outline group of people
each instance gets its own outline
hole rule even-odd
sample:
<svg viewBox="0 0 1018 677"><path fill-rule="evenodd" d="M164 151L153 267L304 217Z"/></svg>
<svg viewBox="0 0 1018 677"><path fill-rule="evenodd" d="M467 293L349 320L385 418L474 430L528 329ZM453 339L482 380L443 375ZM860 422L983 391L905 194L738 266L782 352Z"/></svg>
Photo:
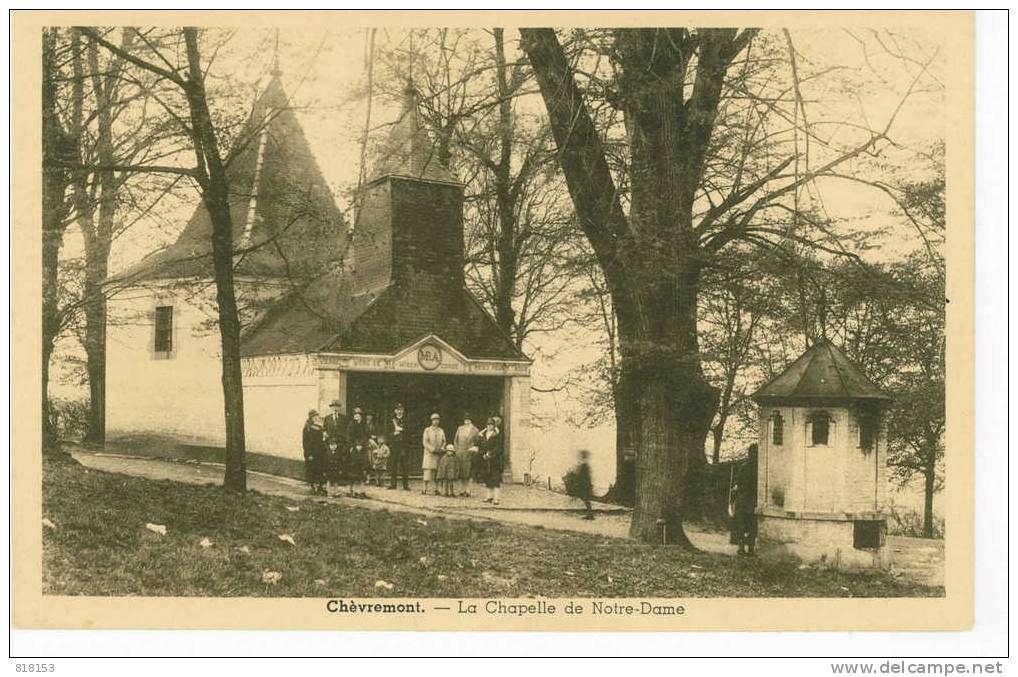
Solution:
<svg viewBox="0 0 1018 677"><path fill-rule="evenodd" d="M314 495L330 495L342 484L348 484L350 496L365 497L359 489L364 482L372 482L381 487L385 474L390 476L389 489L396 489L400 474L404 490L409 490L409 457L404 432L405 425L403 404L397 404L389 421L381 426L371 413L365 414L361 407L354 408L352 417L348 419L343 413L341 403L337 400L330 403L331 413L323 418L316 409L310 410L303 428L303 448L307 481Z"/></svg>
<svg viewBox="0 0 1018 677"><path fill-rule="evenodd" d="M441 426L441 416L437 413L432 413L430 426L425 429L422 436L423 455L422 462L423 485L422 493L427 494L432 487L435 495L471 497L471 482L485 485L486 491L484 501L498 505L500 501L500 490L504 465L504 439L501 416L496 414L488 417L484 429L477 429L470 414L464 414L462 423L457 429L451 444L447 439L445 431Z"/></svg>
<svg viewBox="0 0 1018 677"><path fill-rule="evenodd" d="M339 400L330 403L331 413L323 418L316 409L310 410L303 428L303 448L307 481L314 495L332 495L342 483L348 485L351 497L366 497L359 487L366 482L382 486L384 476L389 475L388 489L396 489L400 478L403 490L409 491L409 469L413 446L407 441L405 411L402 404L396 404L389 419L380 425L370 413L366 414L361 407L355 407L349 420L343 413ZM477 429L469 414L464 415L462 424L458 427L451 443L447 441L439 413L434 413L421 438L423 481L422 494L433 492L437 495L470 497L472 482L483 484L487 492L484 502L499 504L501 480L504 466L504 447L501 417L497 414L489 417L483 429Z"/></svg>

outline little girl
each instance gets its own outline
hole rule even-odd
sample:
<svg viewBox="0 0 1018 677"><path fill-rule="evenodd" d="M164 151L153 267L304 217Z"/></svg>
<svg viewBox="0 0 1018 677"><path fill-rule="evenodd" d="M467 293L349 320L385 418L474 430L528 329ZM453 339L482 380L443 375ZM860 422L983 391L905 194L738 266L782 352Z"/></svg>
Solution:
<svg viewBox="0 0 1018 677"><path fill-rule="evenodd" d="M453 497L457 476L457 467L455 447L451 444L447 444L444 455L440 458L437 473L438 484L440 489L446 497Z"/></svg>
<svg viewBox="0 0 1018 677"><path fill-rule="evenodd" d="M383 478L388 468L388 461L390 454L390 450L386 443L385 435L379 435L374 439L368 442L371 454L371 467L372 477L375 485L381 487Z"/></svg>

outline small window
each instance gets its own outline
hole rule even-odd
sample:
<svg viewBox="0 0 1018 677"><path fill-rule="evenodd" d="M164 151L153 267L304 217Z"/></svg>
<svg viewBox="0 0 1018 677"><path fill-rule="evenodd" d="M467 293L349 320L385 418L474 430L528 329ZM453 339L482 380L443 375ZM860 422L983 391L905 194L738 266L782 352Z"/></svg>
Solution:
<svg viewBox="0 0 1018 677"><path fill-rule="evenodd" d="M819 412L811 415L809 419L811 434L811 446L827 446L829 442L830 424L830 416L825 412Z"/></svg>
<svg viewBox="0 0 1018 677"><path fill-rule="evenodd" d="M783 418L779 412L775 412L772 417L772 444L775 446L783 446Z"/></svg>
<svg viewBox="0 0 1018 677"><path fill-rule="evenodd" d="M875 416L871 415L863 415L859 417L859 447L868 452L874 448L877 436L877 420Z"/></svg>
<svg viewBox="0 0 1018 677"><path fill-rule="evenodd" d="M881 520L858 520L854 522L853 544L855 549L867 549L880 548L884 542L886 527L885 523Z"/></svg>
<svg viewBox="0 0 1018 677"><path fill-rule="evenodd" d="M173 306L160 306L155 308L155 332L154 351L158 353L170 353L173 349Z"/></svg>

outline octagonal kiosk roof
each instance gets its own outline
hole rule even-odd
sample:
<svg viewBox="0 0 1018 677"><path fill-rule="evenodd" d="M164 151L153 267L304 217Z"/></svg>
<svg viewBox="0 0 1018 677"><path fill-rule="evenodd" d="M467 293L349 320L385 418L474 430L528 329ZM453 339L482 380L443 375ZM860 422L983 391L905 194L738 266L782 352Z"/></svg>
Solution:
<svg viewBox="0 0 1018 677"><path fill-rule="evenodd" d="M851 361L842 350L825 338L819 340L781 373L754 393L753 398L758 403L781 403L810 405L824 403L847 403L853 401L862 401L883 405L888 405L892 398L867 378L860 368Z"/></svg>

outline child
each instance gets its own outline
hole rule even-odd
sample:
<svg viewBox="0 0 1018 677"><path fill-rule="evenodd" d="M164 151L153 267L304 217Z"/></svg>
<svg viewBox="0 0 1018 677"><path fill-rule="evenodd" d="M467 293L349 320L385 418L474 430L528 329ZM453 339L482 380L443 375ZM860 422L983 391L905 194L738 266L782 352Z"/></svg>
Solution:
<svg viewBox="0 0 1018 677"><path fill-rule="evenodd" d="M367 457L368 452L365 442L358 442L353 445L349 451L347 465L349 488L349 496L352 498L367 498L367 494L360 490L365 480L365 476L368 468Z"/></svg>
<svg viewBox="0 0 1018 677"><path fill-rule="evenodd" d="M378 435L376 438L369 441L369 447L371 455L371 467L373 478L375 485L381 487L383 478L388 468L388 462L390 455L390 449L386 443L386 439L384 435Z"/></svg>
<svg viewBox="0 0 1018 677"><path fill-rule="evenodd" d="M328 485L328 489L323 488L322 495L334 495L338 492L344 472L344 461L343 456L339 448L339 443L338 439L334 437L330 437L326 444L327 448L326 457L326 469Z"/></svg>
<svg viewBox="0 0 1018 677"><path fill-rule="evenodd" d="M438 484L440 489L446 497L453 497L457 474L457 470L456 453L454 445L448 444L445 448L445 453L439 460L437 475Z"/></svg>
<svg viewBox="0 0 1018 677"><path fill-rule="evenodd" d="M574 480L575 484L575 496L584 502L586 511L583 518L585 520L594 520L591 502L593 492L592 487L591 471L589 463L590 452L584 449L579 452L579 462L574 471L575 476Z"/></svg>

